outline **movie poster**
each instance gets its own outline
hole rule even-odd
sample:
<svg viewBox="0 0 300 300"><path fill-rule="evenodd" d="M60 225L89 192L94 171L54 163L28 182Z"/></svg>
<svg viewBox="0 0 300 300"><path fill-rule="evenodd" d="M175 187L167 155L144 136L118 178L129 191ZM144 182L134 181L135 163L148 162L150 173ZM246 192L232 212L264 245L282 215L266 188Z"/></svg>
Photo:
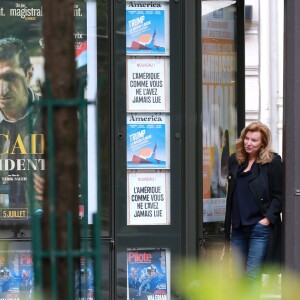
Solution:
<svg viewBox="0 0 300 300"><path fill-rule="evenodd" d="M127 112L165 112L169 111L169 96L170 98L169 83L170 74L169 67L169 59L165 58L149 58L145 59L139 58L127 58Z"/></svg>
<svg viewBox="0 0 300 300"><path fill-rule="evenodd" d="M228 165L229 156L232 150L236 137L236 128L237 124L236 111L236 63L235 10L234 6L227 3L217 10L211 9L212 4L208 2L203 2L202 5L205 13L202 17L202 68L203 116L203 199L204 197L203 209L205 213L204 218L205 222L224 221L226 204L225 201L227 185Z"/></svg>
<svg viewBox="0 0 300 300"><path fill-rule="evenodd" d="M169 132L168 133L169 125L169 116L162 114L128 114L127 119L127 167L137 169L145 168L147 169L151 168L154 169L169 168L169 138L168 140Z"/></svg>
<svg viewBox="0 0 300 300"><path fill-rule="evenodd" d="M151 300L153 299L170 300L170 261L169 252L165 249L131 249L127 251L127 272L128 276L127 285L127 300Z"/></svg>
<svg viewBox="0 0 300 300"><path fill-rule="evenodd" d="M126 49L128 55L169 55L169 6L167 3L150 1L152 2L140 1L128 1L126 4Z"/></svg>
<svg viewBox="0 0 300 300"><path fill-rule="evenodd" d="M169 189L170 185L170 173L163 171L161 172L128 172L127 177L127 182L128 186L127 191L128 192L127 199L127 225L166 225L170 224L170 193Z"/></svg>
<svg viewBox="0 0 300 300"><path fill-rule="evenodd" d="M0 225L28 224L29 215L29 198L35 198L33 210L38 213L42 212L42 186L33 189L33 179L42 185L45 169L45 161L44 157L45 145L44 135L41 129L41 118L40 109L41 93L40 86L45 82L43 52L44 42L42 36L42 25L43 9L41 1L21 1L1 0L0 5L0 45L1 85L6 87L0 90L0 102L1 106L0 113ZM74 13L76 24L74 33L75 41L75 48L78 76L86 72L86 52L87 48L86 37L86 1L80 0L74 6ZM13 109L10 107L18 107Z"/></svg>

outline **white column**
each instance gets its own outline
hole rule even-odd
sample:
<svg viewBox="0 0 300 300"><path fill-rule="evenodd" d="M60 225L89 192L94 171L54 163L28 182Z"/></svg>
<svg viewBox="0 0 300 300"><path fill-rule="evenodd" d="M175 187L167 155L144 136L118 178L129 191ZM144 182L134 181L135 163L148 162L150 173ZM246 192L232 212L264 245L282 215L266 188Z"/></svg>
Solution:
<svg viewBox="0 0 300 300"><path fill-rule="evenodd" d="M88 212L85 211L85 214L88 213L88 224L92 223L92 217L93 213L97 212L97 138L96 106L97 105L88 105L87 114L87 135L88 141L87 143L88 147L87 151L88 161ZM87 3L87 96L88 101L96 101L97 97L97 13L97 6L95 0L88 0Z"/></svg>
<svg viewBox="0 0 300 300"><path fill-rule="evenodd" d="M268 125L272 131L271 120L271 76L272 78L271 69L271 62L272 58L271 52L272 48L271 43L271 32L270 27L271 23L270 8L270 0L261 0L260 3L260 120ZM272 114L272 118L274 117Z"/></svg>
<svg viewBox="0 0 300 300"><path fill-rule="evenodd" d="M278 42L277 46L278 50L278 55L277 59L278 67L278 89L277 99L278 121L277 125L278 135L278 151L281 155L282 153L283 128L283 60L284 38L284 0L277 0L277 21L278 25L277 32Z"/></svg>
<svg viewBox="0 0 300 300"><path fill-rule="evenodd" d="M260 102L260 120L268 125L271 129L273 141L272 146L274 151L281 153L282 145L282 96L283 94L282 67L283 32L283 16L284 12L283 5L283 0L261 0L260 3L260 80L261 97Z"/></svg>

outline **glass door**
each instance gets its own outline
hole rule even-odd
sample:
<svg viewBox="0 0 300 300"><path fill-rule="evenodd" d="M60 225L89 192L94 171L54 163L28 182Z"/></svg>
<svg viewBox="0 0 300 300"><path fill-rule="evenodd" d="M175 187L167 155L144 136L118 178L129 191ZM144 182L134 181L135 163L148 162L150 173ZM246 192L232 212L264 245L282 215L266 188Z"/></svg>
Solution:
<svg viewBox="0 0 300 300"><path fill-rule="evenodd" d="M237 131L237 20L237 1L202 1L202 114L202 118L203 184L203 229L204 247L205 253L211 254L215 257L222 253L224 237L224 221L225 217L228 164L229 155L232 153Z"/></svg>

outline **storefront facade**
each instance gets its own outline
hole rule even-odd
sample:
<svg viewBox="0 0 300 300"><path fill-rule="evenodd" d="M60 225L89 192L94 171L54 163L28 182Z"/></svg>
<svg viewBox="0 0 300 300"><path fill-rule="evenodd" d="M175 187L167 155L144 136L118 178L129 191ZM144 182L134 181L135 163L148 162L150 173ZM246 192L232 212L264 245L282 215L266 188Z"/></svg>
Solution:
<svg viewBox="0 0 300 300"><path fill-rule="evenodd" d="M112 163L105 162L108 168L101 177L108 182L102 186L109 187L106 199L109 208L106 225L103 229L103 249L111 264L111 291L106 291L116 299L148 299L149 295L159 295L164 299L180 299L172 282L181 259L185 257L198 257L210 251L216 259L224 243L223 224L225 209L226 155L231 152L238 132L244 125L244 1L125 1L118 1L110 8L114 13L114 20L111 24L113 39L108 47L111 65L107 68L110 80L107 86L107 96L103 95L99 103L105 107L100 114L106 115L107 129L103 132L111 132L110 136L102 135L108 144L101 149L106 149ZM140 282L135 283L133 277L140 279L147 268L155 266L162 276L153 280L148 289ZM108 113L111 117L110 123L107 119ZM110 104L104 99L110 99Z"/></svg>

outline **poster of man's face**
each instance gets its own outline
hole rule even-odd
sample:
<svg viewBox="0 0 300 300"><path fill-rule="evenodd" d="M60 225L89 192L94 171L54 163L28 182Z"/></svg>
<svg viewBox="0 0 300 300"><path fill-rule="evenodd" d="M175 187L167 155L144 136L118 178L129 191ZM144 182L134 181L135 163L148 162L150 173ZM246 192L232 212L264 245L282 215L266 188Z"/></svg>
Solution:
<svg viewBox="0 0 300 300"><path fill-rule="evenodd" d="M29 0L23 1L1 0L0 5L0 231L2 225L20 224L24 221L29 222L29 200L34 199L33 211L42 211L43 178L45 169L45 161L44 157L45 141L41 126L41 107L40 102L42 98L41 88L45 83L44 64L44 45L42 33L42 27L43 9L41 0ZM86 2L82 0L76 0L74 6L75 23L74 30L74 50L76 54L77 69L84 72L86 65L87 38L86 31ZM32 197L29 192L33 192Z"/></svg>
<svg viewBox="0 0 300 300"><path fill-rule="evenodd" d="M26 71L21 65L20 59L20 54L16 53L12 53L9 58L4 52L5 51L2 45L8 39L0 39L0 109L3 111L14 110L17 112L24 109L28 106L28 94L27 85L29 85L33 72L33 68L31 65ZM9 49L9 46L6 47Z"/></svg>

